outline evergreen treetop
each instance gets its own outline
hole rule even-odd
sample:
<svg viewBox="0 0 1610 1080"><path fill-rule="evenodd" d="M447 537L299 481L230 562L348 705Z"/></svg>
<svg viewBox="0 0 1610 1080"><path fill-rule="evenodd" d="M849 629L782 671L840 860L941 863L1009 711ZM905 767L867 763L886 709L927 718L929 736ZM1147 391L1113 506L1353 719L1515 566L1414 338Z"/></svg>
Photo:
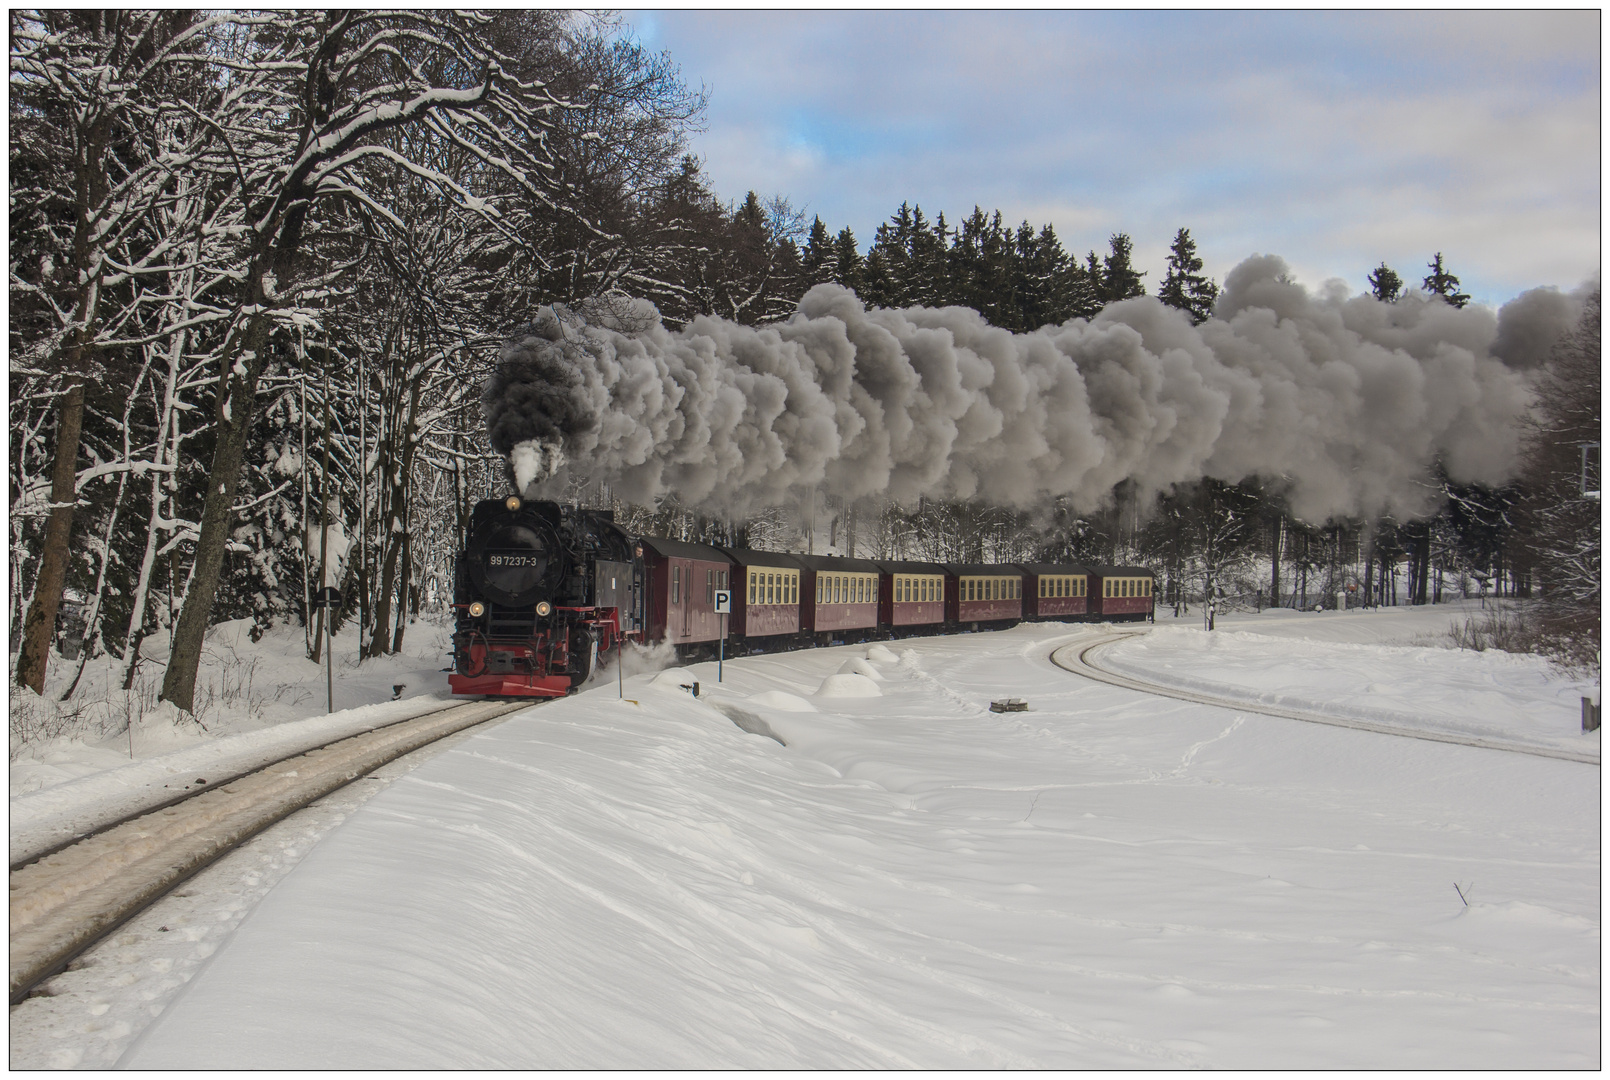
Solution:
<svg viewBox="0 0 1610 1080"><path fill-rule="evenodd" d="M1469 295L1458 291L1460 283L1458 278L1444 270L1442 253L1437 252L1433 260L1427 267L1432 271L1423 279L1422 286L1427 292L1439 296L1456 308L1462 308L1472 299Z"/></svg>
<svg viewBox="0 0 1610 1080"><path fill-rule="evenodd" d="M1197 256L1195 243L1187 229L1181 228L1177 232L1171 247L1164 280L1157 294L1164 304L1187 312L1194 324L1200 324L1210 317L1220 289L1215 282L1199 273L1204 267L1203 260Z"/></svg>
<svg viewBox="0 0 1610 1080"><path fill-rule="evenodd" d="M1394 302L1402 295L1403 283L1398 274L1383 262L1367 276L1367 281L1375 298L1383 302L1390 303Z"/></svg>

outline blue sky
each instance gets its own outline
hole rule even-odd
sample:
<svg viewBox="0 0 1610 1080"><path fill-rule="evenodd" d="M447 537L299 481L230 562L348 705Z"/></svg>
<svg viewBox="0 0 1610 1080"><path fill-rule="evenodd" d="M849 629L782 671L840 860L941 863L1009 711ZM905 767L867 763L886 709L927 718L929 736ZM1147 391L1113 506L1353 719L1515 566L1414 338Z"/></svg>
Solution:
<svg viewBox="0 0 1610 1080"><path fill-rule="evenodd" d="M1408 12L714 11L625 12L624 19L643 44L671 53L687 83L710 90L707 123L693 143L721 197L782 194L836 230L849 224L864 247L903 199L955 222L977 204L1015 222L1052 223L1069 251L1103 250L1112 231L1128 231L1152 292L1175 229L1188 226L1215 278L1254 252L1281 254L1310 288L1338 276L1356 292L1382 259L1416 284L1436 250L1477 301L1499 303L1536 284L1572 288L1600 269L1600 15L1596 12Z"/></svg>

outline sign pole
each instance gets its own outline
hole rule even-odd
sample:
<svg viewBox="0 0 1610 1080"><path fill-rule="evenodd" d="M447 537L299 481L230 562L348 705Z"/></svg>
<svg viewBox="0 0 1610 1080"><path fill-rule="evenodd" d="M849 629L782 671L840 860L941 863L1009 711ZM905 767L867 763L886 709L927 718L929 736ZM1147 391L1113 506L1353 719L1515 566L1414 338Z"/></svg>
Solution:
<svg viewBox="0 0 1610 1080"><path fill-rule="evenodd" d="M340 593L335 587L325 586L316 594L313 603L318 610L326 632L325 648L327 669L327 713L333 713L333 618L342 601Z"/></svg>
<svg viewBox="0 0 1610 1080"><path fill-rule="evenodd" d="M326 651L327 655L327 713L333 713L333 619L334 611L326 608L325 617L325 625L327 633Z"/></svg>
<svg viewBox="0 0 1610 1080"><path fill-rule="evenodd" d="M714 601L714 610L720 618L720 632L718 658L718 683L723 682L724 652L728 615L731 610L731 590L722 589L715 592Z"/></svg>

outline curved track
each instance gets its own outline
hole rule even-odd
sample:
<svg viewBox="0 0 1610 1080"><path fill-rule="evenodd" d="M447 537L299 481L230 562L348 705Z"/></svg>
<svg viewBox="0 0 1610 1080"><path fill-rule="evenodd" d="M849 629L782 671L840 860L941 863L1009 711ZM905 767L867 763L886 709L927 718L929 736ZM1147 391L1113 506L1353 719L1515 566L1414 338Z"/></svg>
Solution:
<svg viewBox="0 0 1610 1080"><path fill-rule="evenodd" d="M295 755L174 802L155 806L137 816L109 823L89 835L12 870L10 881L10 1001L14 1003L92 944L182 882L252 836L321 797L395 759L452 734L532 706L533 702L482 701L465 703L359 734Z"/></svg>
<svg viewBox="0 0 1610 1080"><path fill-rule="evenodd" d="M1151 683L1113 672L1097 665L1091 655L1123 640L1148 632L1144 630L1106 630L1094 640L1086 640L1060 646L1053 650L1049 658L1054 665L1093 680L1140 692L1239 711L1401 737L1509 752L1595 765L1600 763L1598 756L1571 750L1537 746L1432 730L1416 730L1368 720L1318 713Z"/></svg>

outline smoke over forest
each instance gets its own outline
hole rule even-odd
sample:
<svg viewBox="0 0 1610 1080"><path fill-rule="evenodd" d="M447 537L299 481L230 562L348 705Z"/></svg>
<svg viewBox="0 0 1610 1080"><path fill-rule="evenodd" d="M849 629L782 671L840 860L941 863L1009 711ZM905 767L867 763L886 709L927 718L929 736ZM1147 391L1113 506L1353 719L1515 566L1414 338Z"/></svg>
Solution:
<svg viewBox="0 0 1610 1080"><path fill-rule="evenodd" d="M1122 480L1135 482L1143 505L1174 485L1211 477L1233 483L1258 475L1286 492L1293 514L1311 522L1352 515L1422 516L1438 504L1437 462L1455 483L1503 484L1516 472L1533 371L1581 311L1580 299L1543 288L1525 294L1498 311L1456 307L1417 293L1390 305L1330 282L1315 295L1292 281L1278 256L1253 256L1231 271L1212 318L1199 325L1150 296L1113 303L1096 317L1019 335L995 328L967 308L867 310L852 291L832 284L811 288L790 320L757 328L702 315L677 332L663 327L650 306L589 320L551 311L509 340L482 398L493 447L510 457L520 487L550 493L573 476L607 482L624 501L646 505L671 494L686 505L738 517L812 487L844 499L882 493L908 507L920 496L1029 508L1062 495L1080 512L1096 509Z"/></svg>

